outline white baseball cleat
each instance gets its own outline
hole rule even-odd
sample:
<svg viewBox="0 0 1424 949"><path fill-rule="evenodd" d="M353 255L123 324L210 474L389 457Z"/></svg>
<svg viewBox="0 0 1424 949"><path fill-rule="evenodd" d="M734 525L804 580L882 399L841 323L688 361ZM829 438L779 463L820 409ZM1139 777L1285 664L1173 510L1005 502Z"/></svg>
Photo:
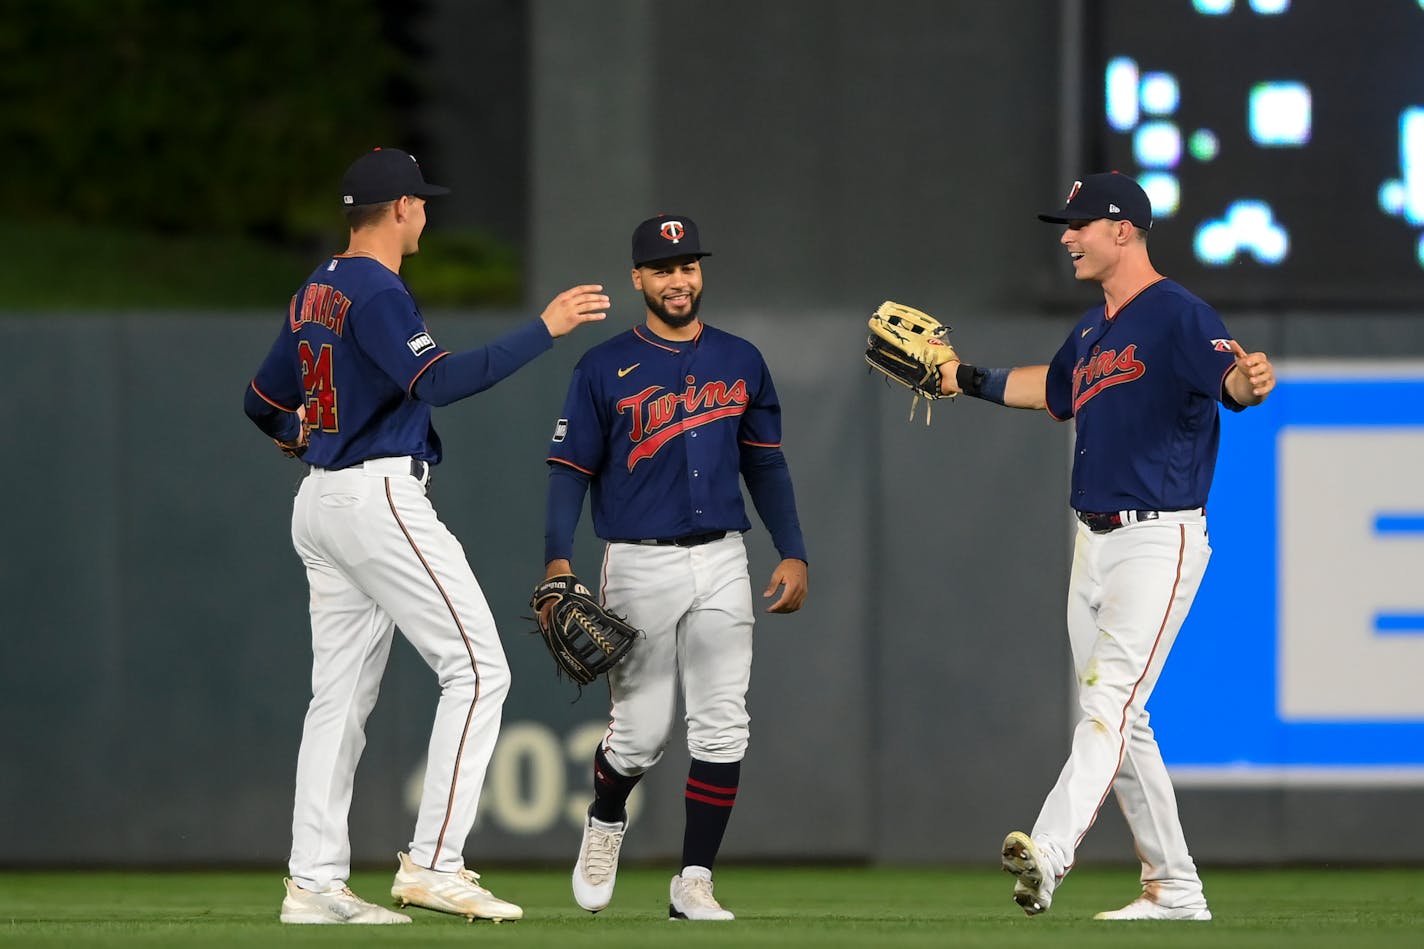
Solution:
<svg viewBox="0 0 1424 949"><path fill-rule="evenodd" d="M414 864L407 853L401 851L398 855L400 866L394 878L391 894L399 906L415 906L466 917L472 922L477 918L489 919L495 922L522 919L523 908L495 896L488 890L478 884L479 874L466 868L448 872L431 870Z"/></svg>
<svg viewBox="0 0 1424 949"><path fill-rule="evenodd" d="M576 903L585 910L596 913L609 905L613 895L621 847L627 822L610 823L597 820L590 815L586 819L577 862L572 875L572 888Z"/></svg>
<svg viewBox="0 0 1424 949"><path fill-rule="evenodd" d="M409 917L361 899L344 885L322 892L306 890L290 879L284 879L286 894L283 900L279 918L283 924L369 924L375 925L411 923Z"/></svg>
<svg viewBox="0 0 1424 949"><path fill-rule="evenodd" d="M1093 918L1099 920L1177 920L1208 921L1212 919L1212 914L1205 902L1176 907L1165 906L1144 896L1137 899L1118 910L1097 913Z"/></svg>
<svg viewBox="0 0 1424 949"><path fill-rule="evenodd" d="M684 868L683 874L672 877L670 887L669 920L714 921L726 921L735 919L734 914L724 909L714 897L710 872L701 868ZM702 873L708 874L704 879Z"/></svg>
<svg viewBox="0 0 1424 949"><path fill-rule="evenodd" d="M1007 835L1002 845L1002 868L1017 877L1013 892L1013 899L1029 917L1049 910L1051 903L1054 878L1041 852L1030 836L1016 830Z"/></svg>

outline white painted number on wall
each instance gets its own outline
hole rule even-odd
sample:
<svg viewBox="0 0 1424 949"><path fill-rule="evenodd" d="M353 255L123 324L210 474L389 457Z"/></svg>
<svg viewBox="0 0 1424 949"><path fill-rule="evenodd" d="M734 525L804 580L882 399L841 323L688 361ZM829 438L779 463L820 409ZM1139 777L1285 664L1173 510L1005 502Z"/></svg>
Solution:
<svg viewBox="0 0 1424 949"><path fill-rule="evenodd" d="M537 835L554 829L561 823L581 829L592 794L592 756L607 727L603 721L578 724L562 736L544 723L525 720L504 723L489 767L476 826L488 823L512 834ZM424 768L423 760L414 770L406 784L406 805L411 814L417 813ZM627 803L630 819L636 815L641 803L641 788L636 788Z"/></svg>

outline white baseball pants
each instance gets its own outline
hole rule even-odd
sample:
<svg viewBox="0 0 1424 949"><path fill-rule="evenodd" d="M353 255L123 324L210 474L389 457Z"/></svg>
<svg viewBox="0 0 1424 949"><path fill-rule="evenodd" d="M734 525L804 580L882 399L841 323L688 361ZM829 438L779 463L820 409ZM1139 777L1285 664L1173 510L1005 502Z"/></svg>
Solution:
<svg viewBox="0 0 1424 949"><path fill-rule="evenodd" d="M290 876L305 889L323 890L347 880L350 870L348 815L356 768L365 744L364 723L375 704L396 625L436 674L441 690L429 745L419 814L409 851L415 864L448 872L463 866L463 847L475 818L487 766L495 744L511 677L493 617L459 542L439 519L407 458L384 458L338 472L314 468L302 482L294 506L291 537L308 573L313 650L312 699L306 715L297 768Z"/></svg>
<svg viewBox="0 0 1424 949"><path fill-rule="evenodd" d="M1203 888L1179 822L1175 795L1145 708L1199 587L1211 554L1203 511L1186 512L1164 512L1159 519L1130 524L1108 533L1094 534L1084 524L1078 524L1066 617L1076 675L1080 719L1074 731L1070 755L1044 805L1031 834L1061 879L1074 864L1076 847L1091 826L1110 789L1115 789L1142 863L1142 885L1165 906L1199 901Z"/></svg>
<svg viewBox="0 0 1424 949"><path fill-rule="evenodd" d="M646 772L662 757L675 722L680 676L686 713L687 741L691 757L708 762L734 762L744 758L750 733L746 699L751 671L754 617L746 551L741 534L735 532L720 540L689 548L616 543L606 546L601 583L604 603L646 634L608 676L612 701L610 728L603 744L609 761L620 773L631 776Z"/></svg>

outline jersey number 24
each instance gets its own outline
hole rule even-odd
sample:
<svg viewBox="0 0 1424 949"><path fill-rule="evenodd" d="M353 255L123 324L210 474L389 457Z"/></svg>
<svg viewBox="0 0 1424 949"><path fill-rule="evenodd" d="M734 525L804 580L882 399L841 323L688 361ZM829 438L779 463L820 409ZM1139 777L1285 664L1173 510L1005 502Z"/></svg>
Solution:
<svg viewBox="0 0 1424 949"><path fill-rule="evenodd" d="M331 344L322 344L319 353L314 353L311 344L305 340L301 340L299 346L303 383L307 400L306 419L312 428L327 432L338 432L337 406L332 364L333 352Z"/></svg>

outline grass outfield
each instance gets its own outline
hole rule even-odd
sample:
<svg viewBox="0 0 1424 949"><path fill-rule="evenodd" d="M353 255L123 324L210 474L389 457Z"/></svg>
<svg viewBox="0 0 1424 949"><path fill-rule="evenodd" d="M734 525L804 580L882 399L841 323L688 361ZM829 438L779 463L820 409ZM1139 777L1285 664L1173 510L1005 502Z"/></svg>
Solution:
<svg viewBox="0 0 1424 949"><path fill-rule="evenodd" d="M1049 915L1027 919L1010 899L1011 877L998 871L726 867L718 872L718 894L739 919L732 923L674 923L665 919L669 871L624 870L611 908L593 917L572 905L566 871L490 871L483 882L526 908L524 921L494 925L412 909L413 925L393 927L283 926L276 921L282 890L280 873L0 873L0 947L116 947L433 946L479 946L640 947L1018 947L1164 947L1333 947L1357 945L1424 946L1424 870L1210 870L1204 875L1215 920L1208 923L1109 923L1092 921L1092 913L1124 904L1136 894L1135 872L1076 870L1059 892ZM391 872L362 872L351 880L356 893L386 903Z"/></svg>

